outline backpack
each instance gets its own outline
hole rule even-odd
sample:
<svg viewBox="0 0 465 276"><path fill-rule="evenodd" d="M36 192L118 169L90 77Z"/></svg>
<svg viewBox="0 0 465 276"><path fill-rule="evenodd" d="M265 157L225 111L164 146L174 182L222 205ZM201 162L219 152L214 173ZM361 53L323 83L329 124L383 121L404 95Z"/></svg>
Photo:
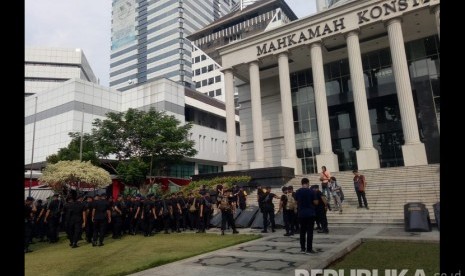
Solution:
<svg viewBox="0 0 465 276"><path fill-rule="evenodd" d="M287 199L287 203L285 209L288 210L295 210L296 206L296 202L293 196L291 195L293 194L286 194Z"/></svg>
<svg viewBox="0 0 465 276"><path fill-rule="evenodd" d="M225 211L229 210L230 209L230 205L228 201L228 198L227 197L223 197L220 202L219 207L220 210Z"/></svg>
<svg viewBox="0 0 465 276"><path fill-rule="evenodd" d="M196 211L197 211L196 204L196 198L195 197L193 203L191 206L190 205L189 212L193 212L192 213Z"/></svg>

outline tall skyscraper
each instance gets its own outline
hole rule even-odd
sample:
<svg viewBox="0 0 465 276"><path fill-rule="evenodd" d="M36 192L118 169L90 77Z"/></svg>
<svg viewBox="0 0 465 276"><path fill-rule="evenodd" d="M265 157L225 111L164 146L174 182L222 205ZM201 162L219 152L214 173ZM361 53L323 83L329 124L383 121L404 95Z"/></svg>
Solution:
<svg viewBox="0 0 465 276"><path fill-rule="evenodd" d="M113 0L112 11L111 62L110 67L110 87L124 91L153 79L165 77L190 87L192 82L191 55L191 43L185 37L228 13L237 2L233 0L171 0L159 1L137 0Z"/></svg>

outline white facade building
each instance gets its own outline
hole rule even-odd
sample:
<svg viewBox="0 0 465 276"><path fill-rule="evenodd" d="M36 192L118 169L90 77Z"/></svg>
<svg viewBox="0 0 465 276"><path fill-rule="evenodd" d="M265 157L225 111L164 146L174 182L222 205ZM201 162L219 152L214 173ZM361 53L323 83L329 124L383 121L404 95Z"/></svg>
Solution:
<svg viewBox="0 0 465 276"><path fill-rule="evenodd" d="M383 167L412 166L439 163L440 65L439 29L440 0L395 1L379 0L359 0L355 1L332 1L334 5L318 13L242 40L219 48L225 80L225 93L228 127L228 164L224 167L226 171L283 166L293 168L296 174L316 173L324 165L332 172L356 169L365 170ZM234 121L234 78L241 79L244 83L239 89L241 146L241 163L236 153Z"/></svg>
<svg viewBox="0 0 465 276"><path fill-rule="evenodd" d="M43 166L48 156L57 152L60 148L67 147L71 139L68 135L69 132L80 132L83 126L83 133L91 133L92 123L97 118L104 119L107 112L123 112L130 108L135 108L147 110L151 107L174 116L183 123L190 121L194 124L189 135L191 139L195 141L198 154L192 158L186 159L186 164L183 164L187 172L193 174L218 171L226 161L226 150L227 141L224 103L217 101L168 79L158 79L132 89L122 92L78 79L72 79L55 88L35 96L26 98L25 105L25 161L26 167L30 167L31 159L34 122L35 121L34 156L33 158L34 168L39 168ZM185 175L175 175L186 177ZM235 147L240 148L239 144Z"/></svg>
<svg viewBox="0 0 465 276"><path fill-rule="evenodd" d="M29 96L40 92L49 90L58 86L62 83L72 78L77 78L98 84L98 80L94 74L89 64L83 51L78 48L74 49L62 48L38 47L27 47L25 50L25 96Z"/></svg>

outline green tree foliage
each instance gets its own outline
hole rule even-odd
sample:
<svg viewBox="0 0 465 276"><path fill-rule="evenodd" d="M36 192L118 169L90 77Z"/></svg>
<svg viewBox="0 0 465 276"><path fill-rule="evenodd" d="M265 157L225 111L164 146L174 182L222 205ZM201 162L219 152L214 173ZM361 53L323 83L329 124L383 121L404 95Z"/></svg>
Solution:
<svg viewBox="0 0 465 276"><path fill-rule="evenodd" d="M170 116L163 112L159 112L152 108L148 111L144 111L135 109L130 109L125 112L111 112L106 114L107 118L103 120L97 119L93 122L94 129L92 131L92 135L96 151L101 158L105 158L116 157L120 162L116 168L113 168L123 180L125 184L131 185L139 187L145 179L140 175L153 175L154 172L158 173L162 168L180 161L185 157L193 157L197 152L194 148L195 142L188 139L188 133L192 126L189 122L183 125L174 116Z"/></svg>
<svg viewBox="0 0 465 276"><path fill-rule="evenodd" d="M49 155L46 159L47 163L54 164L60 161L68 160L68 161L80 159L80 150L81 136L79 132L71 132L67 134L72 138L72 139L68 146L59 150L56 154ZM82 161L90 161L94 165L99 165L99 160L95 151L94 146L91 135L84 133L82 139L83 139L82 150Z"/></svg>

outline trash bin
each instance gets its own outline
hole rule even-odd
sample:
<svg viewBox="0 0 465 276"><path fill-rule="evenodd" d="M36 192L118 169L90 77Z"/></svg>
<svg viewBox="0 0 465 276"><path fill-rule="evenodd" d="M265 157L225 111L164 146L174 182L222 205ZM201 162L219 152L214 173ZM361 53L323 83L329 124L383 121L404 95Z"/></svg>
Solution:
<svg viewBox="0 0 465 276"><path fill-rule="evenodd" d="M426 232L432 230L430 218L428 209L426 208L425 204L418 202L414 202L412 203L408 203L404 205L404 215L405 231L410 232Z"/></svg>
<svg viewBox="0 0 465 276"><path fill-rule="evenodd" d="M440 202L438 202L434 204L433 207L435 218L437 225L439 231L440 227Z"/></svg>

